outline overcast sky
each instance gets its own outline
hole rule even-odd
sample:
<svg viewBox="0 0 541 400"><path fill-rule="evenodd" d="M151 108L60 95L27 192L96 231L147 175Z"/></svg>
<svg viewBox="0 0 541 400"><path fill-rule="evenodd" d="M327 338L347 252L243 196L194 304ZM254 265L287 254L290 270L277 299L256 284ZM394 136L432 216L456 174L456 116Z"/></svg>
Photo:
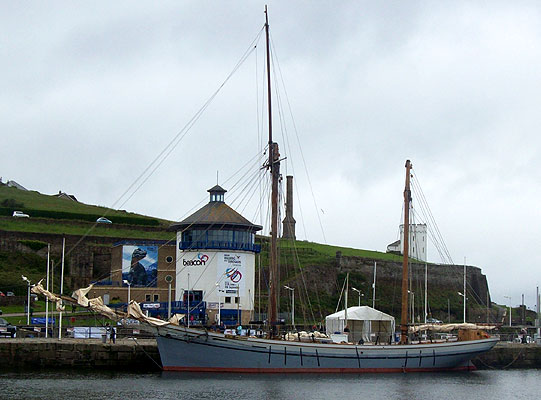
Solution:
<svg viewBox="0 0 541 400"><path fill-rule="evenodd" d="M287 92L280 95L283 113L275 112L275 139L280 141L283 173L295 173L297 237L312 241L382 251L396 239L401 216L405 159L412 159L415 177L420 184L455 264L478 265L487 276L494 302L518 304L524 292L527 306L534 307L541 260L539 245L541 182L540 136L541 116L541 2L456 1L358 1L314 2L268 1L274 56ZM161 1L157 2L60 1L34 2L17 1L0 3L0 58L1 88L0 92L1 176L48 195L63 190L86 203L107 206L178 221L207 199L206 190L216 183L216 170L224 187L229 190L238 177L223 183L258 153L258 137L264 124L262 98L263 46L262 40L189 131L181 131L227 77L264 24L264 2ZM172 152L127 202L122 195L165 148ZM225 199L255 223L259 189L246 207L239 189L228 192ZM290 105L295 124L288 118L287 132L280 129L279 116L288 114ZM430 262L441 262L434 246L428 248ZM312 188L309 184L296 139L301 145ZM166 146L180 133L186 132L175 148Z"/></svg>

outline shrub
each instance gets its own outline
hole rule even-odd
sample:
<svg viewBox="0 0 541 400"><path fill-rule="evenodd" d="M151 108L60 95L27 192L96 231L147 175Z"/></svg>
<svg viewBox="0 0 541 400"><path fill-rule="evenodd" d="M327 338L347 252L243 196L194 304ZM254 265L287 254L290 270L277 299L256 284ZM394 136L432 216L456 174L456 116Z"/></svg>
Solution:
<svg viewBox="0 0 541 400"><path fill-rule="evenodd" d="M24 204L19 202L12 198L7 198L0 202L0 206L10 208L23 208L24 206Z"/></svg>
<svg viewBox="0 0 541 400"><path fill-rule="evenodd" d="M18 242L28 247L37 252L45 247L47 247L47 243L41 241L33 240L19 240Z"/></svg>

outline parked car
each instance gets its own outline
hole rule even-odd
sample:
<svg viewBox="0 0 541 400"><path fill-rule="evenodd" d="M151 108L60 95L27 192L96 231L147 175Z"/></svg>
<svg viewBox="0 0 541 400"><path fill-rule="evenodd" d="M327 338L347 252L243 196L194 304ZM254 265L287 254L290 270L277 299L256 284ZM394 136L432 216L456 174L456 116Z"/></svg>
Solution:
<svg viewBox="0 0 541 400"><path fill-rule="evenodd" d="M15 337L16 333L16 327L12 325L4 319L0 317L0 335L2 336L6 336Z"/></svg>
<svg viewBox="0 0 541 400"><path fill-rule="evenodd" d="M97 223L103 223L110 224L113 222L108 219L104 217L101 217L96 220Z"/></svg>
<svg viewBox="0 0 541 400"><path fill-rule="evenodd" d="M442 324L442 321L435 318L427 318L427 323L434 324Z"/></svg>
<svg viewBox="0 0 541 400"><path fill-rule="evenodd" d="M10 291L6 293L6 296L10 297L15 296L13 292Z"/></svg>
<svg viewBox="0 0 541 400"><path fill-rule="evenodd" d="M29 218L29 215L24 213L21 211L14 211L12 215L13 217L22 218Z"/></svg>

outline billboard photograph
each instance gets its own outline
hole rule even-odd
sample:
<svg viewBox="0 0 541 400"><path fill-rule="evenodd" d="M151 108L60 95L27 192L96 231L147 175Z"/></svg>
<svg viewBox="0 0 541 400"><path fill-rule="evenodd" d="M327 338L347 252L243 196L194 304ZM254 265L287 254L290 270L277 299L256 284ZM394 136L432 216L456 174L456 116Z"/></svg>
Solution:
<svg viewBox="0 0 541 400"><path fill-rule="evenodd" d="M122 253L122 279L128 281L133 286L157 287L158 246L144 246L124 245Z"/></svg>

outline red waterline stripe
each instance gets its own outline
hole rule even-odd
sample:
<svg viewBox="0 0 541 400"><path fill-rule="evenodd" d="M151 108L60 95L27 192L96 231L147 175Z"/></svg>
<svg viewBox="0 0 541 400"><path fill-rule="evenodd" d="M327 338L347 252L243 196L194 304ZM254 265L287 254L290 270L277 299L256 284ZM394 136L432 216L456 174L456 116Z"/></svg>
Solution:
<svg viewBox="0 0 541 400"><path fill-rule="evenodd" d="M471 371L477 368L472 365L452 368L364 368L361 369L357 368L236 368L214 367L197 367L163 366L164 371L191 372L204 372L227 373L358 373L386 373L409 372L429 372L452 371Z"/></svg>

